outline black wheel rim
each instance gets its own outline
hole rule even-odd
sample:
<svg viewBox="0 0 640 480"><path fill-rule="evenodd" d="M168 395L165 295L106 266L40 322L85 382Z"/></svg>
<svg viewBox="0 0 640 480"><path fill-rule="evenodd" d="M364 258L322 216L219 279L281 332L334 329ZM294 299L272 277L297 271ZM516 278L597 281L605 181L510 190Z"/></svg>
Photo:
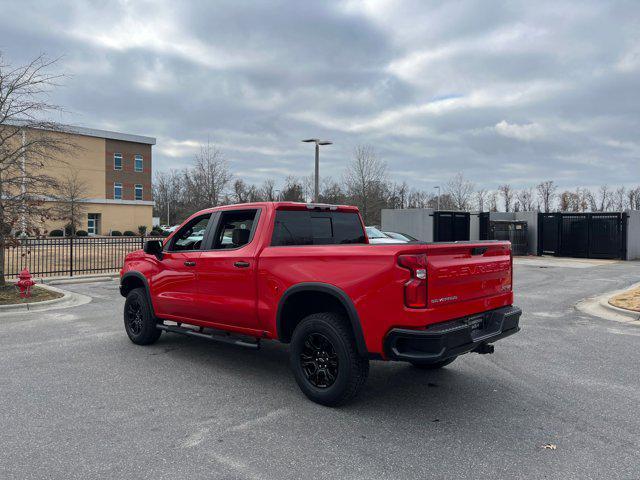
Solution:
<svg viewBox="0 0 640 480"><path fill-rule="evenodd" d="M143 322L143 314L142 307L137 300L133 300L128 303L126 315L127 315L127 325L129 330L131 334L136 335L140 334L142 330Z"/></svg>
<svg viewBox="0 0 640 480"><path fill-rule="evenodd" d="M302 370L307 380L314 386L318 388L328 388L337 380L339 364L337 354L331 341L325 336L319 333L310 333L305 339L302 351L300 355L300 362Z"/></svg>

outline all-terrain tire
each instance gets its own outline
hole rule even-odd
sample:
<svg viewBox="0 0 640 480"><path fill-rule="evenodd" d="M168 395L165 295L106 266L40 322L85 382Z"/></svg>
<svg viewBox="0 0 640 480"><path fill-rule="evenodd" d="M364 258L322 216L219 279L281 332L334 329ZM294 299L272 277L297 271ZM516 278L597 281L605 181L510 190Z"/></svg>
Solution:
<svg viewBox="0 0 640 480"><path fill-rule="evenodd" d="M343 318L335 313L325 312L311 314L303 319L294 330L290 347L290 363L295 379L303 393L311 400L322 405L336 407L344 404L355 397L367 379L369 370L369 360L358 354L353 333Z"/></svg>
<svg viewBox="0 0 640 480"><path fill-rule="evenodd" d="M126 332L130 340L137 345L149 345L155 343L161 335L162 331L156 327L157 319L153 316L145 288L135 288L130 291L126 298L124 309L124 323Z"/></svg>
<svg viewBox="0 0 640 480"><path fill-rule="evenodd" d="M413 366L420 369L429 370L434 370L439 369L452 363L458 356L455 356L442 361L434 363L424 363L416 361L415 362L411 362Z"/></svg>

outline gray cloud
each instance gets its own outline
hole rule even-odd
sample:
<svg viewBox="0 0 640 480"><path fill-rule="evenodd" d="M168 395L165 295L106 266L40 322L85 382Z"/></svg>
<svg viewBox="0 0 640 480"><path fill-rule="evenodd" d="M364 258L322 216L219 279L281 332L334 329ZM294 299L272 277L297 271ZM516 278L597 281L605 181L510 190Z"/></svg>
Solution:
<svg viewBox="0 0 640 480"><path fill-rule="evenodd" d="M53 99L67 109L61 121L156 136L155 164L159 170L189 164L198 143L208 138L222 147L234 170L251 181L290 174L305 175L312 170L312 151L299 140L309 136L327 137L336 143L323 151L322 174L340 177L356 143L373 143L397 180L428 189L459 171L490 189L507 181L522 186L552 177L565 186L638 183L640 108L640 5L636 2L440 2L376 0L329 2L268 1L258 2L70 2L4 1L0 25L0 48L8 61L18 64L44 51L51 57L62 56L58 68L68 75L63 87L52 93Z"/></svg>

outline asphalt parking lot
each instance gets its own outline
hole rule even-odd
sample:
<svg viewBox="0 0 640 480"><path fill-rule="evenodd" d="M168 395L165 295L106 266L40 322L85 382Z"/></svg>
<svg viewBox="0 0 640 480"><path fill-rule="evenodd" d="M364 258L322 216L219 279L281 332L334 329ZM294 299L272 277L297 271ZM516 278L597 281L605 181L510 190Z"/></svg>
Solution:
<svg viewBox="0 0 640 480"><path fill-rule="evenodd" d="M640 327L592 317L575 310L572 305L585 297L624 287L640 280L640 263L600 263L576 269L572 265L524 261L515 266L516 303L524 309L521 333L497 343L494 355L468 354L441 371L423 372L401 363L373 362L368 382L358 401L338 410L310 403L300 392L288 370L286 346L267 341L258 352L165 333L157 344L146 348L132 345L124 333L121 317L123 303L115 282L70 285L63 287L93 297L93 302L74 308L0 318L0 479L56 478L363 479L384 478L640 478ZM542 448L546 443L558 446L555 450Z"/></svg>

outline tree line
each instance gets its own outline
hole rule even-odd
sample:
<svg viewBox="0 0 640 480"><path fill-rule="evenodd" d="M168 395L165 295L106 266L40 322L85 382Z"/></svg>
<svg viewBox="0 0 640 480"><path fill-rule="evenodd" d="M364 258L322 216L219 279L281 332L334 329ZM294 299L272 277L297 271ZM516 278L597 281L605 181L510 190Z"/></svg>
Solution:
<svg viewBox="0 0 640 480"><path fill-rule="evenodd" d="M557 211L576 212L621 211L627 209L640 210L640 186L633 188L618 187L614 189L604 184L596 190L580 187L573 190L560 190L554 180L547 180L526 188L517 189L508 184L502 184L496 189L487 189L480 187L459 172L442 185L440 193L413 188L405 182L400 183L390 180L387 163L380 159L373 147L363 144L354 149L353 156L341 179L327 177L321 178L319 202L333 204L349 204L358 206L367 225L380 225L381 209L422 208L467 211L533 211L548 212ZM218 205L264 201L284 201L307 202L313 199L313 175L298 177L291 175L278 182L272 178L267 178L260 184L251 184L233 175L222 151L208 142L195 156L193 165L184 168L157 172L153 184L155 207L154 214L167 224L178 224L193 212Z"/></svg>

